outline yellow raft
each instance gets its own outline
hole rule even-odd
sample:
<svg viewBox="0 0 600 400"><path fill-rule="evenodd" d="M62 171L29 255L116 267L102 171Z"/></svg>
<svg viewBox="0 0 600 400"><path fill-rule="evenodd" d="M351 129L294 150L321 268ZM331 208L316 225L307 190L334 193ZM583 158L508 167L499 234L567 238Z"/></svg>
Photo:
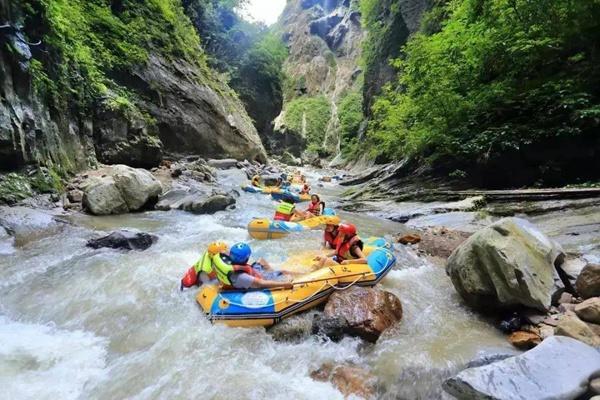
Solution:
<svg viewBox="0 0 600 400"><path fill-rule="evenodd" d="M278 221L272 220L265 218L258 218L254 219L249 223L247 228L249 233L252 238L260 240L277 239L283 238L291 233L295 233L318 228L324 226L326 223L326 218L320 216L296 222ZM333 216L338 221L339 223L339 217ZM329 221L332 217L328 217Z"/></svg>
<svg viewBox="0 0 600 400"><path fill-rule="evenodd" d="M218 285L203 285L197 295L196 300L211 321L225 324L232 327L247 327L270 326L287 317L325 302L334 291L353 285L372 286L381 280L392 268L396 262L396 258L390 250L383 248L376 248L368 255L368 264L359 264L337 265L323 268L296 278L293 282L295 288L288 290L268 289L244 291L238 290L222 291Z"/></svg>

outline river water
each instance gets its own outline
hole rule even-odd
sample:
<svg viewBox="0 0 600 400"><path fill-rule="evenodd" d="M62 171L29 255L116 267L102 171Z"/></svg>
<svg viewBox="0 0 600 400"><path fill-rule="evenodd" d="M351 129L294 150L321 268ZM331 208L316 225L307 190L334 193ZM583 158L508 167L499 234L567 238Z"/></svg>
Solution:
<svg viewBox="0 0 600 400"><path fill-rule="evenodd" d="M308 374L326 362L354 362L367 368L379 377L381 398L432 399L441 397L440 381L480 354L512 351L501 334L462 305L443 269L429 264L404 248L396 248L399 264L382 282L383 287L400 297L405 314L400 325L384 335L375 345L367 345L352 337L335 343L312 337L300 343L278 343L263 329L236 329L209 324L194 301L195 290L179 292L179 279L209 242L223 239L230 243L247 240L246 224L254 217L272 215L273 203L266 196L242 193L236 210L218 213L212 216L198 216L183 212L152 212L111 217L72 216L70 224L54 235L27 243L0 256L0 389L3 399L264 399L343 399L333 384L313 381ZM137 229L159 235L159 241L147 251L126 253L107 249L94 250L84 247L88 239L118 228ZM251 242L257 256L264 256L280 267L288 254L319 248L320 232L308 232L293 238L276 241ZM341 214L345 218L354 221L364 235L388 235L404 229L402 225L372 216ZM243 178L239 171L221 172L220 181L224 187L238 187ZM333 183L319 190L330 200L340 191Z"/></svg>

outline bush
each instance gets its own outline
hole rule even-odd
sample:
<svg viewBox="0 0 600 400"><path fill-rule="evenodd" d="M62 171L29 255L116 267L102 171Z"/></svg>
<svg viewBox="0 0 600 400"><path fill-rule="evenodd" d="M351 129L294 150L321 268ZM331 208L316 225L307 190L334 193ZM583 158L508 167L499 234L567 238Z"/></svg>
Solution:
<svg viewBox="0 0 600 400"><path fill-rule="evenodd" d="M316 152L323 153L323 145L328 124L331 117L331 107L328 99L324 96L319 96L315 97L301 97L293 100L287 104L285 112L285 125L290 129L301 134L306 137L308 147Z"/></svg>

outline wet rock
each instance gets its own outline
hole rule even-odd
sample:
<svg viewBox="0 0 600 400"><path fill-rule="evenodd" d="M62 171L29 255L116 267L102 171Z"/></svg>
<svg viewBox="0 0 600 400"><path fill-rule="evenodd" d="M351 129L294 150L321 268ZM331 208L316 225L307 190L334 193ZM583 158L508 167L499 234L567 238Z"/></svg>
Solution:
<svg viewBox="0 0 600 400"><path fill-rule="evenodd" d="M508 341L515 347L523 350L527 350L532 348L536 346L541 343L541 339L539 335L531 332L521 331L517 331L508 336Z"/></svg>
<svg viewBox="0 0 600 400"><path fill-rule="evenodd" d="M362 368L349 364L344 364L334 365L330 363L325 363L318 369L310 373L311 378L317 381L325 382L330 381L345 397L354 396L366 399L374 398L376 392L377 380L375 376L366 370Z"/></svg>
<svg viewBox="0 0 600 400"><path fill-rule="evenodd" d="M466 368L474 368L483 366L491 364L517 355L514 351L513 353L484 354L479 356L475 358L467 363Z"/></svg>
<svg viewBox="0 0 600 400"><path fill-rule="evenodd" d="M335 293L331 296L324 309L324 317L328 318L337 317L341 317L345 319L348 324L344 331L351 335L360 337L366 341L375 342L384 331L402 319L402 306L399 299L391 293L377 288L367 288L354 286L344 291Z"/></svg>
<svg viewBox="0 0 600 400"><path fill-rule="evenodd" d="M570 293L564 292L560 295L560 296L558 300L558 304L569 304L574 302L574 298L573 297Z"/></svg>
<svg viewBox="0 0 600 400"><path fill-rule="evenodd" d="M140 210L144 208L150 203L156 200L162 191L161 183L149 172L145 170L132 168L124 165L115 165L109 167L105 167L95 172L82 182L80 187L84 194L83 199L84 207L93 214L100 215L118 214Z"/></svg>
<svg viewBox="0 0 600 400"><path fill-rule="evenodd" d="M563 315L555 329L555 335L564 336L576 339L591 346L597 347L600 346L600 337L584 322L579 319L575 313L569 312Z"/></svg>
<svg viewBox="0 0 600 400"><path fill-rule="evenodd" d="M530 223L522 219L514 218L505 218L477 232L452 253L447 263L446 270L455 288L467 303L473 307L485 311L497 309L508 309L524 306L544 311L550 308L553 295L563 287L554 264L560 264L564 258L564 254L559 245L549 239Z"/></svg>
<svg viewBox="0 0 600 400"><path fill-rule="evenodd" d="M41 210L18 206L16 207L0 207L0 229L4 228L4 231L14 238L14 244L19 246L29 242L53 235L59 232L65 226L64 222L56 218L55 214ZM8 239L9 243L12 240Z"/></svg>
<svg viewBox="0 0 600 400"><path fill-rule="evenodd" d="M207 161L209 166L214 168L223 170L237 167L238 161L235 159L211 159Z"/></svg>
<svg viewBox="0 0 600 400"><path fill-rule="evenodd" d="M214 193L207 192L206 190L188 189L173 189L161 196L154 209L165 211L177 209L187 211L198 214L210 214L224 210L236 202L235 198L230 194Z"/></svg>
<svg viewBox="0 0 600 400"><path fill-rule="evenodd" d="M157 236L141 232L135 232L124 230L120 230L103 237L89 240L86 245L89 247L96 249L101 248L107 248L129 250L138 250L140 251L145 250L152 246L158 240Z"/></svg>
<svg viewBox="0 0 600 400"><path fill-rule="evenodd" d="M472 235L469 233L450 229L443 227L435 227L423 230L419 235L420 239L418 246L419 251L423 252L431 256L447 259L452 253L452 252L468 239Z"/></svg>
<svg viewBox="0 0 600 400"><path fill-rule="evenodd" d="M595 395L600 395L600 377L593 379L589 382L589 391Z"/></svg>
<svg viewBox="0 0 600 400"><path fill-rule="evenodd" d="M397 238L397 242L403 244L403 245L420 243L421 239L420 235L414 233L410 233Z"/></svg>
<svg viewBox="0 0 600 400"><path fill-rule="evenodd" d="M480 367L467 369L445 382L443 386L444 390L459 399L501 399L511 400L516 398L525 399L547 400L554 399L573 399L585 392L590 378L600 373L600 354L592 347L573 339L564 337L550 337L533 349L521 355Z"/></svg>
<svg viewBox="0 0 600 400"><path fill-rule="evenodd" d="M15 246L15 240L8 232L4 227L0 226L0 255L9 255L15 252L14 244Z"/></svg>
<svg viewBox="0 0 600 400"><path fill-rule="evenodd" d="M297 343L303 341L311 335L313 319L319 313L312 311L293 316L280 322L268 329L268 332L276 342L288 342Z"/></svg>
<svg viewBox="0 0 600 400"><path fill-rule="evenodd" d="M574 312L576 307L576 304L568 303L564 303L559 305L558 309L560 313L565 313L569 311Z"/></svg>
<svg viewBox="0 0 600 400"><path fill-rule="evenodd" d="M78 189L73 189L68 192L67 195L68 200L73 203L81 203L83 200L84 192Z"/></svg>
<svg viewBox="0 0 600 400"><path fill-rule="evenodd" d="M322 315L316 315L312 322L312 326L311 330L313 334L329 338L330 339L335 342L340 341L343 337L349 325L348 321L342 316L331 316L327 317Z"/></svg>
<svg viewBox="0 0 600 400"><path fill-rule="evenodd" d="M319 178L319 181L326 182L330 182L332 181L332 177L328 176L324 176Z"/></svg>
<svg viewBox="0 0 600 400"><path fill-rule="evenodd" d="M523 319L519 313L512 313L504 318L499 324L498 327L502 332L509 333L514 332L520 329L523 324Z"/></svg>
<svg viewBox="0 0 600 400"><path fill-rule="evenodd" d="M577 278L576 283L576 287L577 291L582 297L586 299L592 297L600 296L600 264L595 264L591 263L585 266Z"/></svg>
<svg viewBox="0 0 600 400"><path fill-rule="evenodd" d="M595 297L586 300L581 303L576 305L574 309L575 314L582 320L596 324L600 324L600 297Z"/></svg>
<svg viewBox="0 0 600 400"><path fill-rule="evenodd" d="M526 320L526 322L527 322L533 325L537 325L543 322L544 320L547 316L547 314L538 312L539 311L529 309L525 310L522 314L522 318Z"/></svg>
<svg viewBox="0 0 600 400"><path fill-rule="evenodd" d="M282 155L280 159L280 161L284 164L292 166L298 166L302 165L302 160L299 158L294 157L292 154L287 151L285 151Z"/></svg>

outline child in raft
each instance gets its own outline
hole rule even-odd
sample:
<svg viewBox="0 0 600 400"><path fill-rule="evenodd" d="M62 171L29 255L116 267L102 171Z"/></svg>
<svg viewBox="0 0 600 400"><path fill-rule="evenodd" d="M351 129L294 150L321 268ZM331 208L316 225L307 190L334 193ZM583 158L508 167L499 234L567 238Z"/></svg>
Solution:
<svg viewBox="0 0 600 400"><path fill-rule="evenodd" d="M315 260L314 268L321 268L327 265L346 264L367 264L367 259L363 252L363 243L358 236L356 226L350 223L341 223L337 228L337 234L334 240L331 242L331 229L329 224L325 227L325 243L336 250L327 256L318 256ZM330 229L328 236L327 229Z"/></svg>
<svg viewBox="0 0 600 400"><path fill-rule="evenodd" d="M304 213L304 218L311 218L319 216L323 214L325 207L325 203L319 199L321 198L316 194L311 195L311 201L307 209Z"/></svg>

